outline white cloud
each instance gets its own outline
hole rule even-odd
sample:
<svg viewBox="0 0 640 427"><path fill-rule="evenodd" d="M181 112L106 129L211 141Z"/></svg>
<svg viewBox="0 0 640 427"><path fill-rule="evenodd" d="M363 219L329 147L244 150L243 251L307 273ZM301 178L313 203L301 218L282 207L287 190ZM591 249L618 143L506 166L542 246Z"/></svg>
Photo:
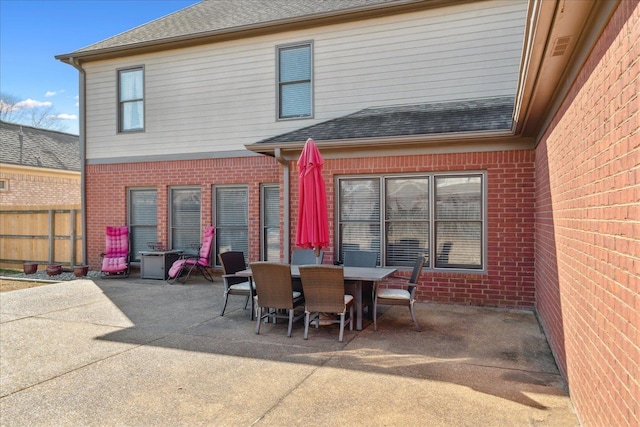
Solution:
<svg viewBox="0 0 640 427"><path fill-rule="evenodd" d="M61 113L63 114L52 115L54 116L48 116L52 119L61 120L77 120L78 118L78 116L74 114L69 114Z"/></svg>
<svg viewBox="0 0 640 427"><path fill-rule="evenodd" d="M52 103L47 101L44 102L35 100L29 98L29 99L16 103L15 106L16 109L29 108L50 107L52 106Z"/></svg>
<svg viewBox="0 0 640 427"><path fill-rule="evenodd" d="M48 91L45 93L45 97L52 97L65 92L64 90L60 90L58 91Z"/></svg>

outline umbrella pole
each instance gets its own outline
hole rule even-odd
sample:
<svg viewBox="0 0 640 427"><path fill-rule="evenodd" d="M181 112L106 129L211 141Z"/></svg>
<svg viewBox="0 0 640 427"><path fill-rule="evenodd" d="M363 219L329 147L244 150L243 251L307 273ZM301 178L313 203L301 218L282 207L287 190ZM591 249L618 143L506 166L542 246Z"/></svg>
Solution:
<svg viewBox="0 0 640 427"><path fill-rule="evenodd" d="M320 247L315 247L314 249L316 260L316 265L320 265L321 264L320 255Z"/></svg>

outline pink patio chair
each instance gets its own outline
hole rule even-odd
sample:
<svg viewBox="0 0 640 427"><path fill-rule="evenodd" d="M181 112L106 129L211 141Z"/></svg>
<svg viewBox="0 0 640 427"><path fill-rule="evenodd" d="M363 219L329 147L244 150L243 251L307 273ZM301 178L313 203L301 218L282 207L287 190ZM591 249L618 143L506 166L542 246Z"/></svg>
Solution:
<svg viewBox="0 0 640 427"><path fill-rule="evenodd" d="M214 280L209 270L212 265L212 258L213 240L215 233L215 227L209 226L204 229L202 243L199 248L199 253L196 255L184 255L179 259L175 261L169 270L167 282L172 285L176 280L184 284L192 273L194 269L199 271L206 280L213 282Z"/></svg>
<svg viewBox="0 0 640 427"><path fill-rule="evenodd" d="M130 268L129 239L129 231L127 226L106 226L105 248L105 252L101 253L101 277L114 277L125 278L129 276Z"/></svg>

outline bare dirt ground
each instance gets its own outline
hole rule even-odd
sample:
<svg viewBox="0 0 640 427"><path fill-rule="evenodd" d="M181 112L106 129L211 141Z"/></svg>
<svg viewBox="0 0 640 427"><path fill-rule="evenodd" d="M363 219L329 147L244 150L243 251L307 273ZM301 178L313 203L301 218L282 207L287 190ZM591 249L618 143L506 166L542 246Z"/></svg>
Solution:
<svg viewBox="0 0 640 427"><path fill-rule="evenodd" d="M14 280L0 279L0 293L5 292L29 288L34 287L48 285L52 283L37 282L35 281L22 281Z"/></svg>

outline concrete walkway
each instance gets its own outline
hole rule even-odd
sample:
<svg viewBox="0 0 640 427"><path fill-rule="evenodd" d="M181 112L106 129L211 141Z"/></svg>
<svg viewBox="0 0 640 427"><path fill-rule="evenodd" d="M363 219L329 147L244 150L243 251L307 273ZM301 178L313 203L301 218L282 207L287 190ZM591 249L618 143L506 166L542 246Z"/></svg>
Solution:
<svg viewBox="0 0 640 427"><path fill-rule="evenodd" d="M223 291L221 281L212 284L196 278L185 285L168 285L162 281L131 278L124 280L79 280L0 294L0 426L291 426L295 425L450 426L579 426L563 382L535 317L532 312L426 304L418 304L417 313L423 332L414 332L407 308L393 307L380 314L377 333L367 321L363 331L346 331L344 343L338 343L335 325L311 330L309 340L302 340L303 324L295 324L292 338L286 338L286 323L264 324L258 336L240 297L232 297L224 317L219 317Z"/></svg>

